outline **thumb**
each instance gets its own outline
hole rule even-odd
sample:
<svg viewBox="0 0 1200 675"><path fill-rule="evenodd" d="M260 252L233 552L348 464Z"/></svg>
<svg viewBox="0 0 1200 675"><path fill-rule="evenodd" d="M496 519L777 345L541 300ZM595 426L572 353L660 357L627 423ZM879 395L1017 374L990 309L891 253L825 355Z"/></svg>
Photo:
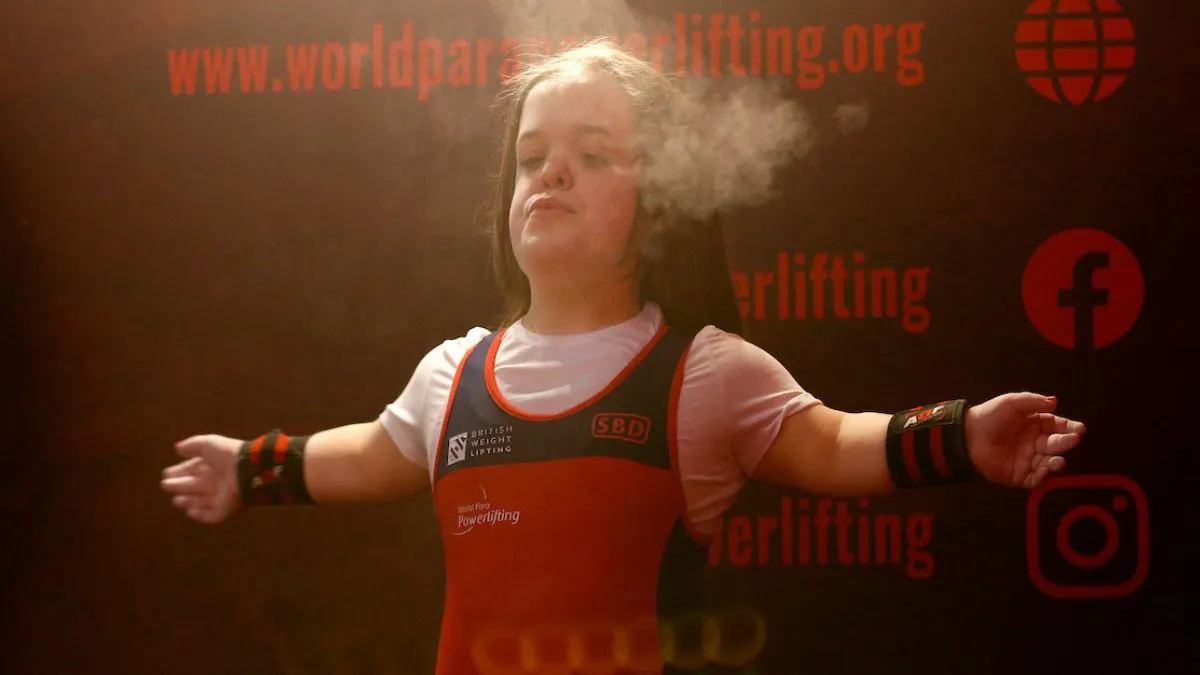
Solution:
<svg viewBox="0 0 1200 675"><path fill-rule="evenodd" d="M1011 399L1014 405L1023 413L1028 414L1053 412L1056 408L1058 402L1056 396L1049 396L1028 392L1013 394Z"/></svg>
<svg viewBox="0 0 1200 675"><path fill-rule="evenodd" d="M188 458L200 457L212 445L211 438L207 435L195 435L174 443L177 452L181 457Z"/></svg>

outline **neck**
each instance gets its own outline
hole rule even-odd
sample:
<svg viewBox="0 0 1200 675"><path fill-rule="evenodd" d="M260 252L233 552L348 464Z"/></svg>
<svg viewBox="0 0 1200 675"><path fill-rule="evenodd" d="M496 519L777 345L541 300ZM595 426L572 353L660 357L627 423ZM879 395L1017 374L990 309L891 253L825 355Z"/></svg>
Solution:
<svg viewBox="0 0 1200 675"><path fill-rule="evenodd" d="M621 323L635 317L642 309L637 290L633 284L623 284L585 285L574 285L567 287L532 286L530 310L522 317L522 325L531 332L546 335L565 335L591 332Z"/></svg>

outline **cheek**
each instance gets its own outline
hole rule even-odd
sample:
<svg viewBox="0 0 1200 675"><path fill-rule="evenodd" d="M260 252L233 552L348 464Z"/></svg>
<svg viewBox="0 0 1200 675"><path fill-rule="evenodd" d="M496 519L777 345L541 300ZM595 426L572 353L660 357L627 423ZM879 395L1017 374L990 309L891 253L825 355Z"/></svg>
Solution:
<svg viewBox="0 0 1200 675"><path fill-rule="evenodd" d="M517 206L517 202L514 200L508 215L508 229L510 234L510 238L517 239L524 224L520 210Z"/></svg>
<svg viewBox="0 0 1200 675"><path fill-rule="evenodd" d="M597 200L603 213L604 229L607 238L623 243L630 233L636 213L638 204L638 192L634 183L624 181L606 189L599 195Z"/></svg>
<svg viewBox="0 0 1200 675"><path fill-rule="evenodd" d="M510 205L508 217L510 238L515 241L519 236L524 224L524 213L522 205L525 203L525 195L524 188L519 179L515 185Z"/></svg>

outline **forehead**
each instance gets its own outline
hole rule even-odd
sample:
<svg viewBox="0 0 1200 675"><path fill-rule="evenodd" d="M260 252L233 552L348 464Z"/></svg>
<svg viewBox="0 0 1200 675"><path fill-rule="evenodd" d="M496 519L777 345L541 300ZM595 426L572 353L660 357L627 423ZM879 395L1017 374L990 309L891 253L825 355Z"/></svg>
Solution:
<svg viewBox="0 0 1200 675"><path fill-rule="evenodd" d="M520 134L525 137L570 132L580 129L603 128L616 137L628 137L634 133L634 115L628 95L612 76L589 73L573 73L546 79L533 87L528 94L523 107L519 128Z"/></svg>

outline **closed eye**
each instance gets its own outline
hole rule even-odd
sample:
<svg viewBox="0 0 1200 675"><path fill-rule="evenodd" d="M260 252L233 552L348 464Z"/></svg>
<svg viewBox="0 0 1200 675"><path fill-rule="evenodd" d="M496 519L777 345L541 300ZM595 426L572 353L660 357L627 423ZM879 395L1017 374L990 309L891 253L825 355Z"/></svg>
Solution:
<svg viewBox="0 0 1200 675"><path fill-rule="evenodd" d="M591 168L598 168L606 166L611 163L611 159L605 154L590 152L586 152L582 154L585 165Z"/></svg>

